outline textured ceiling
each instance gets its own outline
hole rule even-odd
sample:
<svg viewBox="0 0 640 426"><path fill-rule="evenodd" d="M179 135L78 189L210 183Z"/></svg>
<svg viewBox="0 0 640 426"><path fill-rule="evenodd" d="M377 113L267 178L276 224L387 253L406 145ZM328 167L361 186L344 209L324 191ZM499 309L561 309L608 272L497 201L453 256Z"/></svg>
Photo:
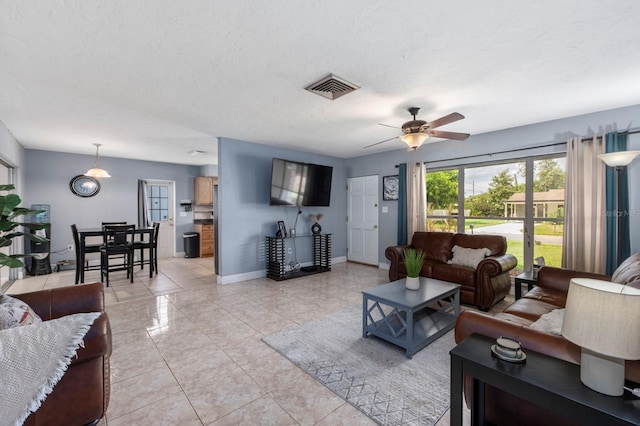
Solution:
<svg viewBox="0 0 640 426"><path fill-rule="evenodd" d="M635 0L601 1L406 0L397 2L365 0L282 1L132 0L0 0L0 119L25 148L94 154L93 143L103 143L100 155L190 164L217 164L216 137L225 137L343 157L348 157L401 148L397 139L363 151L362 147L396 135L399 131L376 123L399 125L410 118L406 107L421 106L419 118L429 121L457 110L468 118L440 129L474 134L640 103L640 2ZM333 101L304 91L306 86L332 72L362 88ZM187 153L195 149L209 153L197 158Z"/></svg>

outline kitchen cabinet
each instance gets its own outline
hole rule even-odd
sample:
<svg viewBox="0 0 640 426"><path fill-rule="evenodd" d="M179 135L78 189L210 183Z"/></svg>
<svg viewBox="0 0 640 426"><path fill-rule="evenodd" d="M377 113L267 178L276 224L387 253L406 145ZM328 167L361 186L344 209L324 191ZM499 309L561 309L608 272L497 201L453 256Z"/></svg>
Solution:
<svg viewBox="0 0 640 426"><path fill-rule="evenodd" d="M195 229L200 235L200 257L212 257L214 254L214 224L196 224Z"/></svg>
<svg viewBox="0 0 640 426"><path fill-rule="evenodd" d="M195 205L200 205L213 206L213 186L217 184L218 177L194 177L194 191Z"/></svg>

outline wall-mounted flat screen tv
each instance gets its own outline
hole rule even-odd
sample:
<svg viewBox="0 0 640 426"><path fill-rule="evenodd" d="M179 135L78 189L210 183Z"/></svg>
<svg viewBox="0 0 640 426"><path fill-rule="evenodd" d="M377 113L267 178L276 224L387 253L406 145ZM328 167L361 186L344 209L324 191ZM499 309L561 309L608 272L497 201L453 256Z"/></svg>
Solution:
<svg viewBox="0 0 640 426"><path fill-rule="evenodd" d="M333 167L273 158L272 165L270 204L286 206L330 206L332 174Z"/></svg>

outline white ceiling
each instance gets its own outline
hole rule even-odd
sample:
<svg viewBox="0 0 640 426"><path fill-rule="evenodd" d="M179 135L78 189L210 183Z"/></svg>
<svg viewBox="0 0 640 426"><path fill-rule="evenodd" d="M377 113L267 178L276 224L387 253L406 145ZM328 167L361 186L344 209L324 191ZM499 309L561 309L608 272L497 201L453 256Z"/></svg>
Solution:
<svg viewBox="0 0 640 426"><path fill-rule="evenodd" d="M198 0L0 0L0 119L25 148L94 154L94 143L101 143L100 155L199 165L217 164L216 137L220 136L348 158L402 147L397 139L364 151L362 147L396 135L399 131L376 124L400 125L410 118L405 108L415 105L422 108L418 117L430 121L457 110L467 118L439 129L474 134L640 103L640 2L633 0L527 1L409 0L405 1L345 0L244 0L222 1ZM307 92L303 88L332 72L362 88L334 101ZM195 149L209 153L197 158L187 153Z"/></svg>

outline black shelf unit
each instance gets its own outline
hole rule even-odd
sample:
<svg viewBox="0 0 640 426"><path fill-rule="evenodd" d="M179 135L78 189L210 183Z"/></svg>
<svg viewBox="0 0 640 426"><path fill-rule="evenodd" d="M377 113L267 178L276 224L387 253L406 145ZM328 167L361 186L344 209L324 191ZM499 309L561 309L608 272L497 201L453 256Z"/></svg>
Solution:
<svg viewBox="0 0 640 426"><path fill-rule="evenodd" d="M266 237L267 251L267 277L279 281L330 271L331 269L331 234L316 234L312 235L308 235L284 238ZM287 271L286 264L286 241L294 239L312 238L313 250L313 265L304 267L297 271Z"/></svg>
<svg viewBox="0 0 640 426"><path fill-rule="evenodd" d="M31 256L27 258L26 264L29 275L34 276L52 274L50 254L50 227L44 230L45 235L40 234L41 236L45 236L49 241L43 242L35 242L29 239L30 250ZM28 232L33 234L37 232L43 232L41 231L35 231L30 228Z"/></svg>

